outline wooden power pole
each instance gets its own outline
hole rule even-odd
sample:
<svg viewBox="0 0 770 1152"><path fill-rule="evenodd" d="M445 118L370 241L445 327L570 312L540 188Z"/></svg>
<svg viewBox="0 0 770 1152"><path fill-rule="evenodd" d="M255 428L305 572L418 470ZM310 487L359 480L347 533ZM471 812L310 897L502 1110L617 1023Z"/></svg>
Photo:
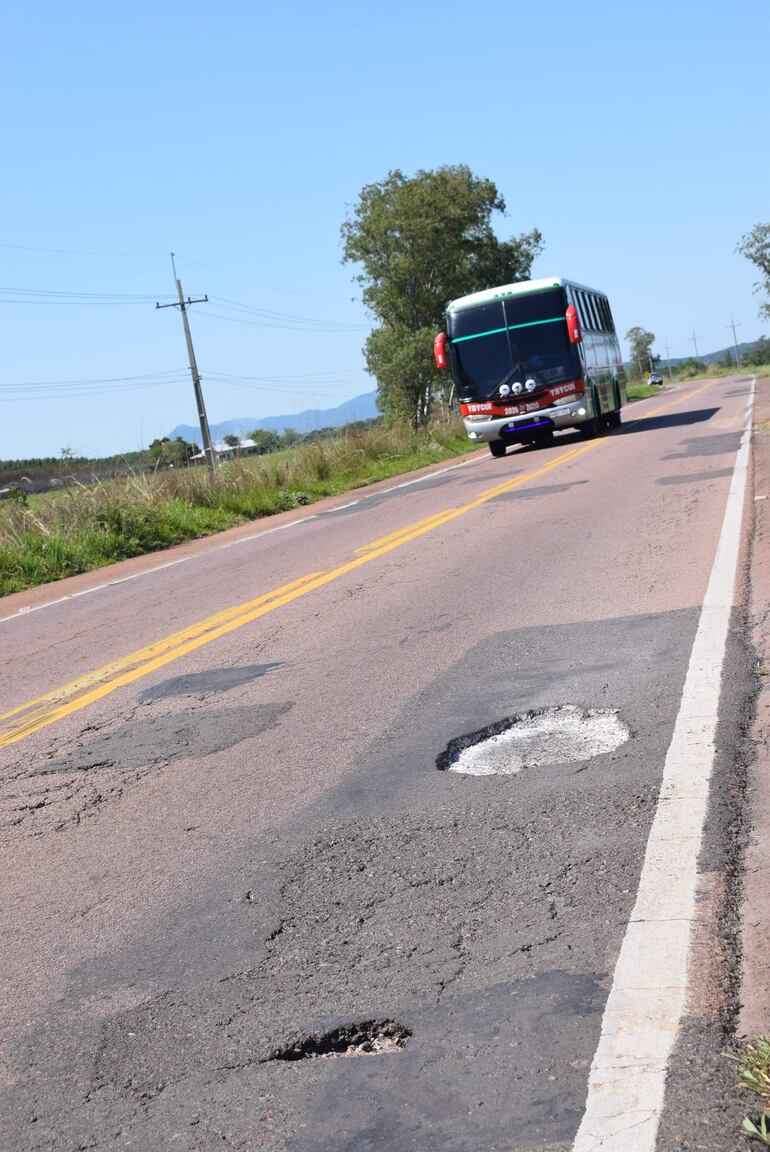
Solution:
<svg viewBox="0 0 770 1152"><path fill-rule="evenodd" d="M170 254L178 297L178 302L162 305L156 302L156 309L171 307L179 308L181 312L191 374L193 383L205 458L210 471L214 473L217 467L216 455L211 440L201 383L188 320L187 310L190 305L201 302L208 302L208 295L195 300L188 297L185 299L181 283L176 272L174 254Z"/></svg>

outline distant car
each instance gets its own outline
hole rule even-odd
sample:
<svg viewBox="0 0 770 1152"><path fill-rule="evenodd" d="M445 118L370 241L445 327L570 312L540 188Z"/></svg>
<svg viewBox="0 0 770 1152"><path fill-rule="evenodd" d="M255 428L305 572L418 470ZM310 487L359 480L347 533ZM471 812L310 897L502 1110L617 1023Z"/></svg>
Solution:
<svg viewBox="0 0 770 1152"><path fill-rule="evenodd" d="M664 379L661 373L656 372L652 372L649 376L647 381L649 385L663 385Z"/></svg>

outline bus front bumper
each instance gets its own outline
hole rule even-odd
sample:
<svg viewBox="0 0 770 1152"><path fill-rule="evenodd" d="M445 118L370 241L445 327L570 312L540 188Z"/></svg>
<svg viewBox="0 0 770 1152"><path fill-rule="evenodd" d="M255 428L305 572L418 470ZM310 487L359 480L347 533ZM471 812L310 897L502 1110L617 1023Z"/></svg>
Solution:
<svg viewBox="0 0 770 1152"><path fill-rule="evenodd" d="M529 439L540 433L567 428L577 427L592 415L591 403L585 396L581 396L578 400L566 405L557 405L517 416L486 418L482 419L465 417L463 422L470 439L481 443L501 439L511 443Z"/></svg>

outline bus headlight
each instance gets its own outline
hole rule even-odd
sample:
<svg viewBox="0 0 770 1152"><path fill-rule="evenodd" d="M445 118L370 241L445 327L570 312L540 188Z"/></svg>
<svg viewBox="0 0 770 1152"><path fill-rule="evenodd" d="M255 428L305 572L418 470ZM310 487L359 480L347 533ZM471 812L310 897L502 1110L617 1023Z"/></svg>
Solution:
<svg viewBox="0 0 770 1152"><path fill-rule="evenodd" d="M525 383L525 387L528 392L533 392L536 387L536 381L530 377Z"/></svg>
<svg viewBox="0 0 770 1152"><path fill-rule="evenodd" d="M523 390L523 385L519 381L514 382L511 389L514 394L519 395Z"/></svg>

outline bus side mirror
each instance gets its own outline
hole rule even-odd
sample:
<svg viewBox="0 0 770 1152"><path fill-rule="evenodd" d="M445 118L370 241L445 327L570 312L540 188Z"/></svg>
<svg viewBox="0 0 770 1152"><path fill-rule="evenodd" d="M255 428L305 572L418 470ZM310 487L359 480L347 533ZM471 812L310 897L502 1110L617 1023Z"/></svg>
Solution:
<svg viewBox="0 0 770 1152"><path fill-rule="evenodd" d="M439 370L443 370L447 368L448 364L448 359L446 347L447 338L446 333L441 332L434 338L434 353L436 365Z"/></svg>
<svg viewBox="0 0 770 1152"><path fill-rule="evenodd" d="M565 316L568 331L569 339L572 344L578 344L582 342L582 334L576 308L572 305L568 305Z"/></svg>

